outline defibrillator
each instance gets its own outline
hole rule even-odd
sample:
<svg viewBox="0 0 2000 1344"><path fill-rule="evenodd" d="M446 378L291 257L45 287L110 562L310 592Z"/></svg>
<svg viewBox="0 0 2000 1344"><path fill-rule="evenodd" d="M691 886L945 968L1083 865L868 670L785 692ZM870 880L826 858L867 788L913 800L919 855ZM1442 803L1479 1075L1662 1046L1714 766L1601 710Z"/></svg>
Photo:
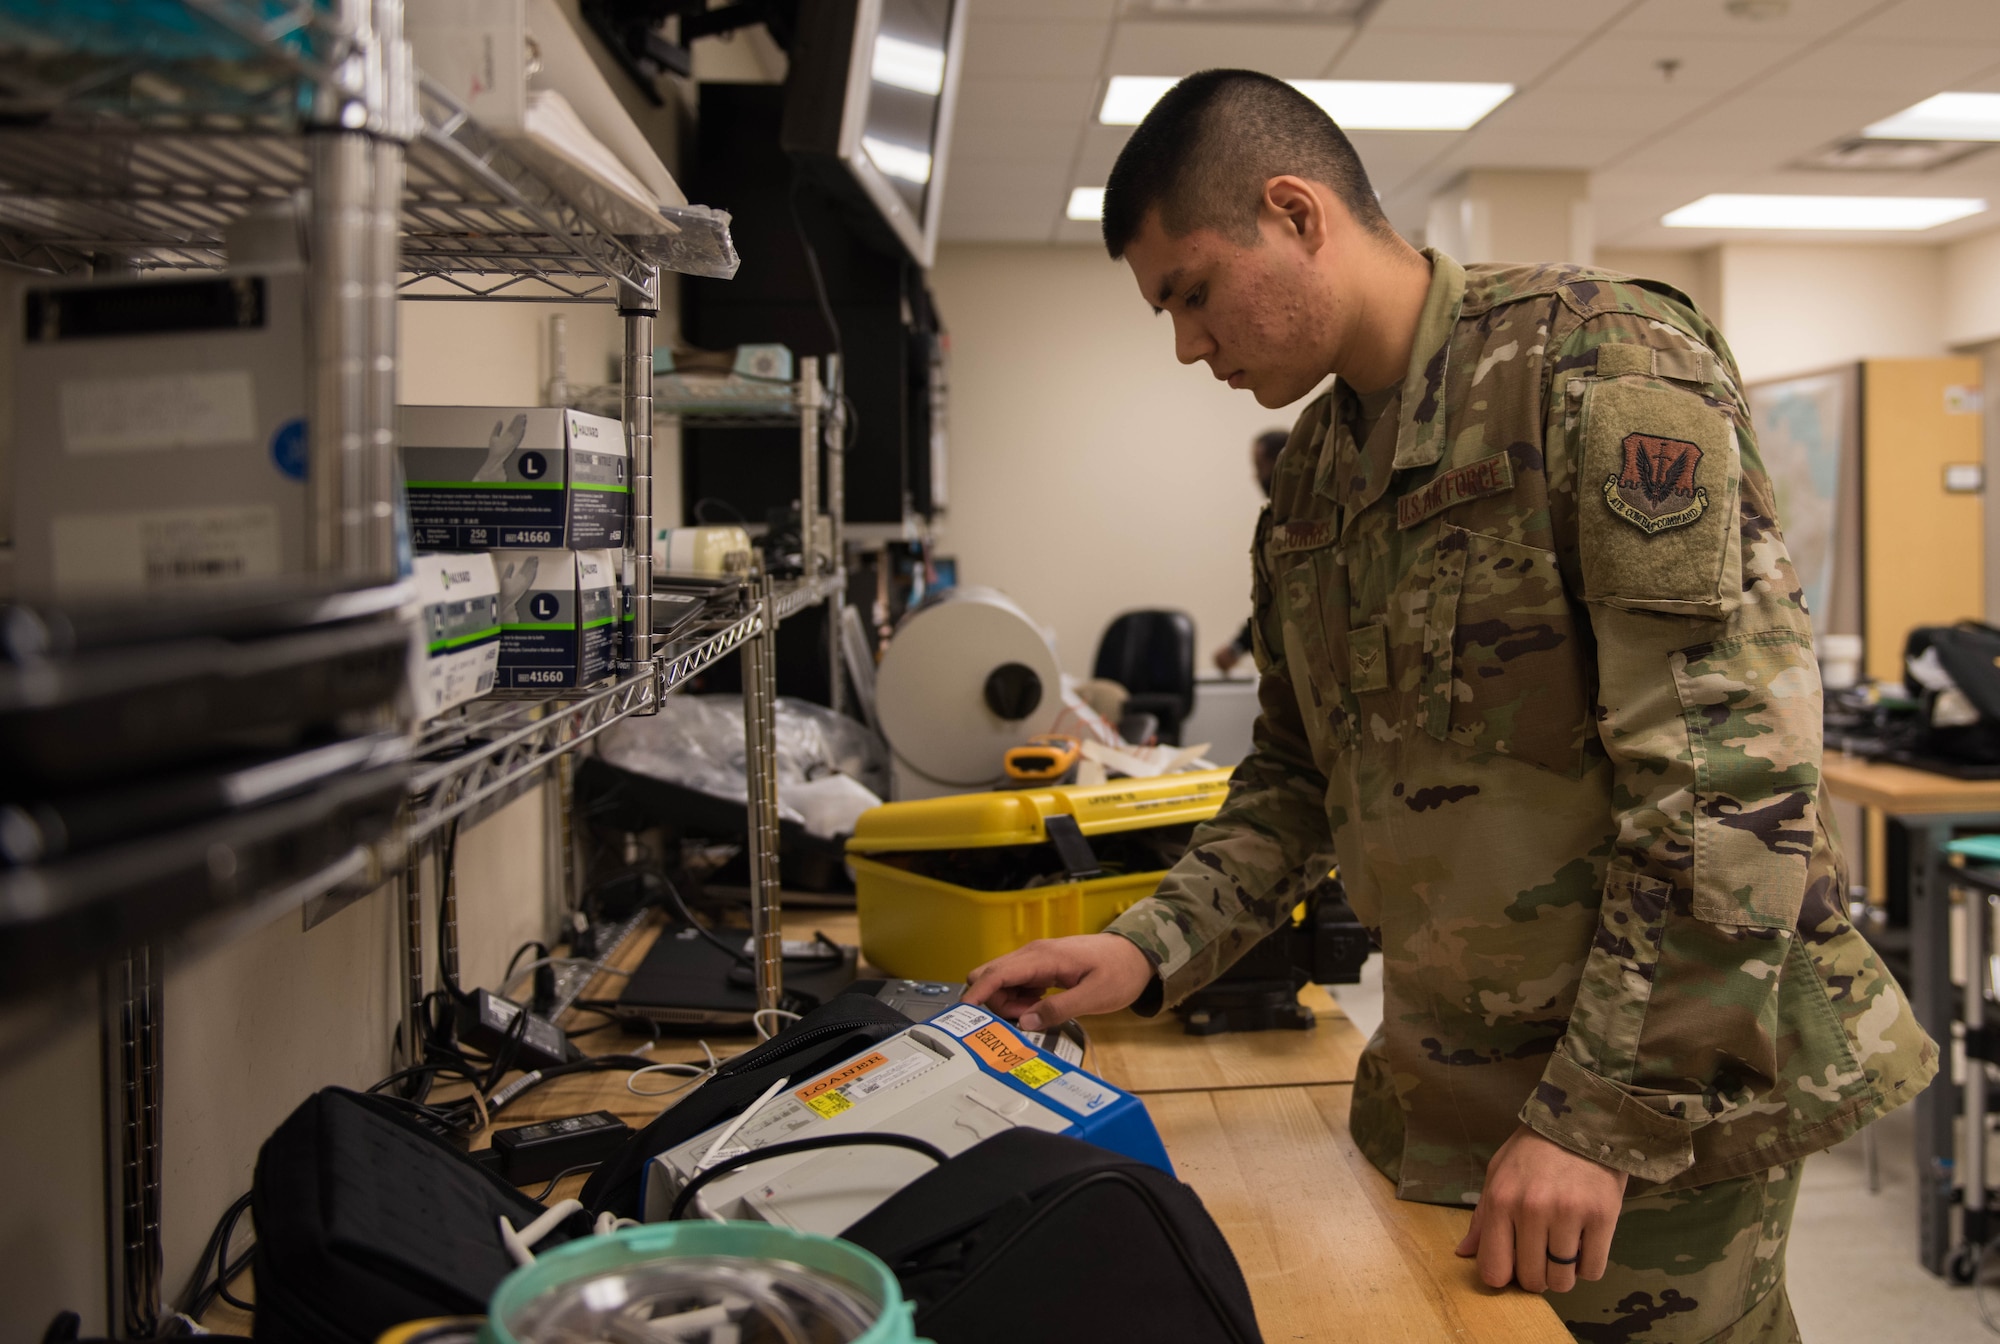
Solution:
<svg viewBox="0 0 2000 1344"><path fill-rule="evenodd" d="M779 1153L701 1182L692 1212L724 1219L761 1221L824 1235L837 1235L936 1164L921 1148L952 1157L1005 1130L1027 1127L1084 1140L1171 1173L1173 1168L1142 1101L1028 1042L1008 1024L977 1007L960 1003L813 1077L789 1079L748 1111L652 1158L644 1173L642 1200L647 1221L669 1218L684 1189L708 1168L758 1150L825 1136L895 1134L918 1142L907 1148L871 1144Z"/></svg>

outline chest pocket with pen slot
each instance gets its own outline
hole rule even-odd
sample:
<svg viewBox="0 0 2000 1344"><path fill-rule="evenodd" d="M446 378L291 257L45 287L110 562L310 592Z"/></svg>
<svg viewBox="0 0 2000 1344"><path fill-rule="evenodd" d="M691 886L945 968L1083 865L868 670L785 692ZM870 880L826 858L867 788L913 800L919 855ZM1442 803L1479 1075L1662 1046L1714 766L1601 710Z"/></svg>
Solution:
<svg viewBox="0 0 2000 1344"><path fill-rule="evenodd" d="M1430 735L1476 752L1503 754L1574 778L1582 772L1585 736L1594 731L1578 625L1553 552L1440 524L1428 630L1423 718Z"/></svg>

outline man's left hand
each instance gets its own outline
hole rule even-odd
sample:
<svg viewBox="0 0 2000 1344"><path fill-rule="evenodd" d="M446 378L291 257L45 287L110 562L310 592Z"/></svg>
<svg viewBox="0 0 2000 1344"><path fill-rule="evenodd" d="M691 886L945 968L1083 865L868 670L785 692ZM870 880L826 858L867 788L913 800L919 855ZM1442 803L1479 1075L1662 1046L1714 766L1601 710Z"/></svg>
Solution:
<svg viewBox="0 0 2000 1344"><path fill-rule="evenodd" d="M1522 1125L1489 1161L1485 1183L1467 1235L1455 1250L1460 1257L1477 1257L1481 1278L1497 1289L1513 1281L1530 1292L1568 1292L1581 1279L1595 1281L1604 1275L1628 1176L1573 1153ZM1550 1256L1577 1259L1575 1264L1557 1264Z"/></svg>

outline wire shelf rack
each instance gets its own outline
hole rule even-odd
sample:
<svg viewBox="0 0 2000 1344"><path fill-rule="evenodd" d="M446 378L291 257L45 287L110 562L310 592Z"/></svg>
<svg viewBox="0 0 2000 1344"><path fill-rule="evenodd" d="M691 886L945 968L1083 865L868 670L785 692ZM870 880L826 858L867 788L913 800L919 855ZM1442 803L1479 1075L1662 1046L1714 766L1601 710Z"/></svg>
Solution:
<svg viewBox="0 0 2000 1344"><path fill-rule="evenodd" d="M51 274L73 274L109 257L140 270L212 269L224 264L227 227L259 204L296 201L309 180L308 146L294 119L270 107L168 114L155 107L113 106L87 99L29 114L0 128L0 260ZM416 135L408 146L402 209L402 287L407 297L611 301L642 307L658 305L658 269L730 274L736 265L725 213L689 206L652 214L550 160L537 165L472 119L447 93L420 79ZM6 97L23 63L0 47L0 114L24 102Z"/></svg>
<svg viewBox="0 0 2000 1344"><path fill-rule="evenodd" d="M538 783L546 766L622 719L647 710L760 631L762 616L755 611L711 624L675 640L657 664L598 689L520 699L483 698L428 725L413 749L418 759L410 780L411 810L403 840L417 845L453 821L466 826L490 814Z"/></svg>

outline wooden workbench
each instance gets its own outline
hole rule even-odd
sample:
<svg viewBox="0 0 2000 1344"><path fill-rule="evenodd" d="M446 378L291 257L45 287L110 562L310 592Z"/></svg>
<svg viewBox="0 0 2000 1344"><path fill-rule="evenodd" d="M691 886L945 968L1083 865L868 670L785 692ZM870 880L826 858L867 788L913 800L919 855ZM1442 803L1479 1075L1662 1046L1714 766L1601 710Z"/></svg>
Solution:
<svg viewBox="0 0 2000 1344"><path fill-rule="evenodd" d="M1950 1043L1958 1010L1954 988L1951 880L1946 844L1960 831L2000 831L2000 780L1965 780L1911 767L1868 760L1838 752L1824 754L1822 775L1834 798L1878 811L1902 823L1906 839L1909 974L1903 985L1919 1023L1935 1042ZM1914 1101L1918 1260L1934 1274L1943 1274L1954 1247L1954 1179L1958 1112L1948 1063L1940 1085L1925 1089ZM1870 886L1887 877L1886 861L1880 874L1870 878Z"/></svg>
<svg viewBox="0 0 2000 1344"><path fill-rule="evenodd" d="M1348 1137L1348 1111L1362 1036L1323 989L1311 988L1302 997L1318 1018L1314 1029L1190 1038L1170 1015L1148 1021L1127 1013L1085 1020L1092 1041L1086 1067L1144 1099L1180 1178L1197 1191L1238 1257L1267 1341L1357 1340L1377 1344L1571 1344L1571 1338L1543 1298L1514 1289L1491 1291L1453 1251L1469 1222L1469 1211L1403 1202ZM640 1127L667 1103L633 1095L622 1072L574 1074L532 1090L502 1112L495 1124L510 1126L602 1109ZM821 929L841 942L858 942L853 916L823 912L798 915L793 937ZM610 1027L578 1039L592 1053L627 1052L646 1041ZM661 1062L701 1061L704 1050L693 1040L666 1038L649 1053ZM608 963L627 970L640 960L652 936L636 937ZM709 1040L721 1058L749 1049L751 1037L737 1036ZM220 1305L206 1321L212 1329L242 1328L241 1319ZM575 1195L586 1178L579 1175L561 1181L549 1200ZM619 978L604 975L588 995L615 997ZM677 1079L660 1073L638 1079L640 1087L665 1088ZM596 1020L579 1013L572 1029Z"/></svg>
<svg viewBox="0 0 2000 1344"><path fill-rule="evenodd" d="M1403 1202L1348 1137L1347 1113L1363 1037L1324 990L1313 988L1303 996L1318 1016L1315 1029L1190 1038L1170 1015L1146 1021L1127 1013L1085 1020L1092 1046L1086 1067L1143 1097L1180 1176L1199 1193L1233 1248L1248 1283L1268 1341L1342 1339L1419 1344L1571 1344L1571 1338L1543 1299L1517 1290L1490 1291L1453 1251L1469 1220L1469 1211ZM562 1078L526 1094L498 1118L506 1126L604 1108L638 1126L654 1116L662 1103L632 1096L620 1072ZM794 937L820 928L841 942L859 941L852 915L815 912L798 916ZM579 1042L596 1053L630 1049L641 1041L609 1029ZM701 1047L681 1039L653 1051L662 1061L702 1059ZM635 939L613 963L627 969L643 956L644 939ZM735 1054L751 1043L742 1037L709 1041L718 1054ZM608 997L616 993L616 977L605 977L590 993ZM564 1181L551 1199L574 1193L584 1178ZM668 1075L650 1075L639 1083L664 1088Z"/></svg>

